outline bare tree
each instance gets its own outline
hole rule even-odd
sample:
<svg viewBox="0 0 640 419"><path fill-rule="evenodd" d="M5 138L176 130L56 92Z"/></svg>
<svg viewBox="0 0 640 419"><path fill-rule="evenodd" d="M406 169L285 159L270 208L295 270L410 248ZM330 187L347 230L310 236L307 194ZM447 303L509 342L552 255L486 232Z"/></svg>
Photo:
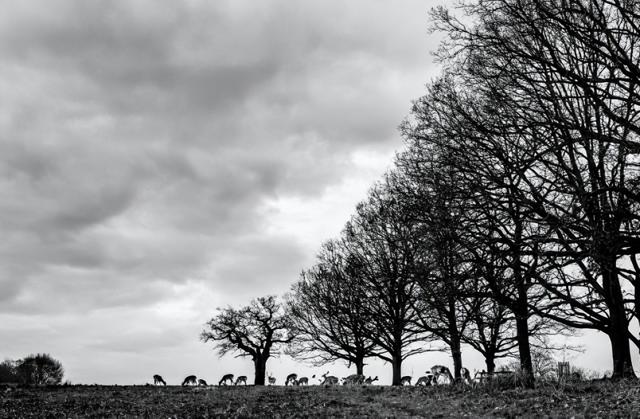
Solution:
<svg viewBox="0 0 640 419"><path fill-rule="evenodd" d="M605 332L611 340L614 376L634 376L629 349L629 338L637 344L639 340L630 333L625 285L636 286L633 282L625 284L617 262L623 256L638 253L638 231L624 228L637 220L638 173L638 100L637 65L639 33L632 17L637 16L638 6L634 2L583 0L565 1L491 0L467 3L465 8L476 20L474 27L467 27L443 9L436 12L436 25L449 33L447 60L456 64L456 76L478 96L486 98L483 106L490 105L493 118L486 118L487 112L465 111L464 116L482 135L481 148L490 149L494 158L513 142L526 145L521 153L528 159L527 166L516 167L512 181L518 188L509 195L515 197L525 221L539 225L539 254L555 258L557 274L536 278L564 314L553 318L572 327L594 328Z"/></svg>
<svg viewBox="0 0 640 419"><path fill-rule="evenodd" d="M287 350L290 355L310 360L317 366L340 359L356 366L357 374L363 375L364 359L376 354L376 347L370 335L366 294L363 281L359 278L347 275L347 262L341 250L339 242L329 241L323 245L316 265L302 274L301 279L293 285L292 290L288 297L287 310L295 337Z"/></svg>
<svg viewBox="0 0 640 419"><path fill-rule="evenodd" d="M503 145L498 142L482 142L486 137L477 122L480 117L490 119L493 115L483 109L474 107L474 102L462 101L453 80L446 76L431 85L427 94L415 102L411 117L403 125L403 132L409 147L404 165L410 173L423 172L435 155L446 156L446 170L452 170L456 173L454 182L449 182L450 188L456 188L456 200L460 202L457 211L457 224L463 251L468 254L469 263L483 262L478 253L487 248L505 264L509 274L499 277L488 275L486 285L498 302L514 313L520 357L527 386L533 385L528 322L531 315L529 308L529 299L532 287L531 277L538 267L538 258L534 251L536 243L527 239L536 235L535 227L527 222L525 210L518 200L517 169L526 165L527 148L512 144L500 149L501 153L495 156L491 145Z"/></svg>
<svg viewBox="0 0 640 419"><path fill-rule="evenodd" d="M418 283L415 276L415 262L419 252L414 226L406 217L397 201L392 195L384 182L371 189L368 200L358 205L356 214L346 226L343 239L348 258L349 276L359 278L363 281L366 292L364 299L367 303L371 339L381 350L376 356L392 364L393 373L392 384L400 386L402 361L409 356L429 350L423 343L429 336L424 329L416 326L418 315L416 300L418 296Z"/></svg>
<svg viewBox="0 0 640 419"><path fill-rule="evenodd" d="M417 326L443 341L449 347L453 360L455 377L459 380L462 367L462 353L461 348L463 335L471 320L470 312L462 307L469 295L466 289L470 281L469 266L465 259L465 251L460 241L463 213L462 206L455 186L457 174L454 167L445 163L446 156L430 155L415 155L406 153L397 155L396 164L397 170L392 173L388 182L391 186L392 192L402 206L401 210L407 214L406 222L414 225L413 229L416 233L414 240L419 248L419 253L414 262L415 275L418 283L417 316ZM418 165L416 159L421 159Z"/></svg>
<svg viewBox="0 0 640 419"><path fill-rule="evenodd" d="M279 354L280 347L284 344L288 344L293 338L290 332L290 324L275 296L265 296L252 301L250 305L239 309L229 307L225 309L219 309L219 314L210 320L201 334L201 340L205 342L215 342L220 356L237 351L241 357L251 356L255 369L254 385L265 385L266 362L271 356Z"/></svg>

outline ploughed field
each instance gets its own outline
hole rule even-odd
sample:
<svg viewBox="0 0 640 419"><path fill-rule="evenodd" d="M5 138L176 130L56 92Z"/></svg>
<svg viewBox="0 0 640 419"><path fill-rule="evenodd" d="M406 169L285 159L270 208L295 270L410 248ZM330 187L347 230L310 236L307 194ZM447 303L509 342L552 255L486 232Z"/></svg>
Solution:
<svg viewBox="0 0 640 419"><path fill-rule="evenodd" d="M251 417L449 417L473 416L507 417L526 416L594 417L611 416L638 417L640 413L640 380L623 382L585 382L566 384L544 384L533 390L514 388L503 389L487 386L473 388L465 386L413 387L370 386L300 387L183 387L173 386L161 387L139 386L66 386L42 388L0 388L0 417L21 418L35 417L44 418L162 417L166 418Z"/></svg>

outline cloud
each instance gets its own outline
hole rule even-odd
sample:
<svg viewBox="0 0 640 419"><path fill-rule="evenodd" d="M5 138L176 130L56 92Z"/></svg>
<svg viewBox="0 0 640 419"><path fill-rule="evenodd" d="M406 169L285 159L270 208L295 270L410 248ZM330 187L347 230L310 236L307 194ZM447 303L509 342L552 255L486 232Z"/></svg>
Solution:
<svg viewBox="0 0 640 419"><path fill-rule="evenodd" d="M0 106L0 286L0 322L20 320L26 329L0 330L0 340L16 342L7 353L28 349L30 325L46 323L52 328L42 332L53 347L68 354L68 359L83 357L69 348L79 343L109 359L118 359L116 353L142 351L146 340L162 347L174 337L188 339L178 331L189 324L197 330L218 305L242 304L259 295L284 292L310 262L322 240L340 229L344 216L386 166L384 162L400 144L396 128L432 70L428 49L436 43L425 36L427 4L416 0L397 7L383 1L323 2L260 1L183 1L118 0L107 2L52 0L46 4L27 0L6 4L0 17L0 89L4 94ZM361 162L362 153L376 156L374 166ZM100 336L79 330L100 329Z"/></svg>

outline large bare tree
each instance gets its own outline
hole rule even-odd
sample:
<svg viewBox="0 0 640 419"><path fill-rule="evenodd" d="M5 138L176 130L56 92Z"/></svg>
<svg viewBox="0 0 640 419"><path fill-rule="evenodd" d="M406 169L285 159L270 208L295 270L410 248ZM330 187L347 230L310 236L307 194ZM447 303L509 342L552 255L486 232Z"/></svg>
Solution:
<svg viewBox="0 0 640 419"><path fill-rule="evenodd" d="M290 343L293 337L290 331L290 323L275 296L267 296L255 299L249 305L239 309L230 308L219 309L219 313L209 321L201 334L201 340L215 343L220 356L230 353L236 353L242 357L251 357L254 364L255 372L254 385L265 385L266 363L271 356L279 354L282 345Z"/></svg>
<svg viewBox="0 0 640 419"><path fill-rule="evenodd" d="M417 310L418 284L416 278L415 265L419 252L414 224L410 223L398 202L393 196L386 183L382 182L371 189L368 199L358 205L356 213L346 225L343 238L345 248L348 253L350 275L360 278L364 283L366 307L369 312L369 326L371 339L381 350L376 354L380 358L392 364L392 385L400 385L402 362L409 356L429 350L425 343L430 334L416 325L419 314Z"/></svg>
<svg viewBox="0 0 640 419"><path fill-rule="evenodd" d="M364 362L366 358L376 354L376 346L369 331L370 314L364 280L358 277L349 275L348 261L344 256L344 250L339 241L329 241L323 245L315 266L302 274L300 280L294 284L287 300L287 311L290 317L295 337L287 351L292 356L312 361L317 366L340 359L355 365L357 374L363 374Z"/></svg>
<svg viewBox="0 0 640 419"><path fill-rule="evenodd" d="M415 236L414 240L419 251L414 261L415 276L418 283L417 316L417 325L446 344L450 351L453 361L455 378L459 379L462 366L462 347L463 335L471 320L471 312L464 309L463 305L469 301L467 287L470 283L470 266L465 259L465 252L460 240L461 231L464 227L462 220L464 216L456 185L457 172L454 167L444 163L445 156L405 153L397 156L396 169L390 176L388 182L399 203L400 211L404 212L406 222L414 225Z"/></svg>

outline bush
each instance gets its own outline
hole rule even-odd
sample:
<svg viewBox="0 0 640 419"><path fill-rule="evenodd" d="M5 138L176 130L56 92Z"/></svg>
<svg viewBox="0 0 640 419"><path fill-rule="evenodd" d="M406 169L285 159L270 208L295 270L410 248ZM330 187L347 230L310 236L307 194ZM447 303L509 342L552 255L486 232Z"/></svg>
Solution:
<svg viewBox="0 0 640 419"><path fill-rule="evenodd" d="M64 374L64 370L61 363L48 354L37 354L28 356L22 360L18 361L16 370L21 383L31 385L56 385L61 383Z"/></svg>
<svg viewBox="0 0 640 419"><path fill-rule="evenodd" d="M4 360L0 365L0 383L18 383L20 380L17 371L17 362L10 360Z"/></svg>

